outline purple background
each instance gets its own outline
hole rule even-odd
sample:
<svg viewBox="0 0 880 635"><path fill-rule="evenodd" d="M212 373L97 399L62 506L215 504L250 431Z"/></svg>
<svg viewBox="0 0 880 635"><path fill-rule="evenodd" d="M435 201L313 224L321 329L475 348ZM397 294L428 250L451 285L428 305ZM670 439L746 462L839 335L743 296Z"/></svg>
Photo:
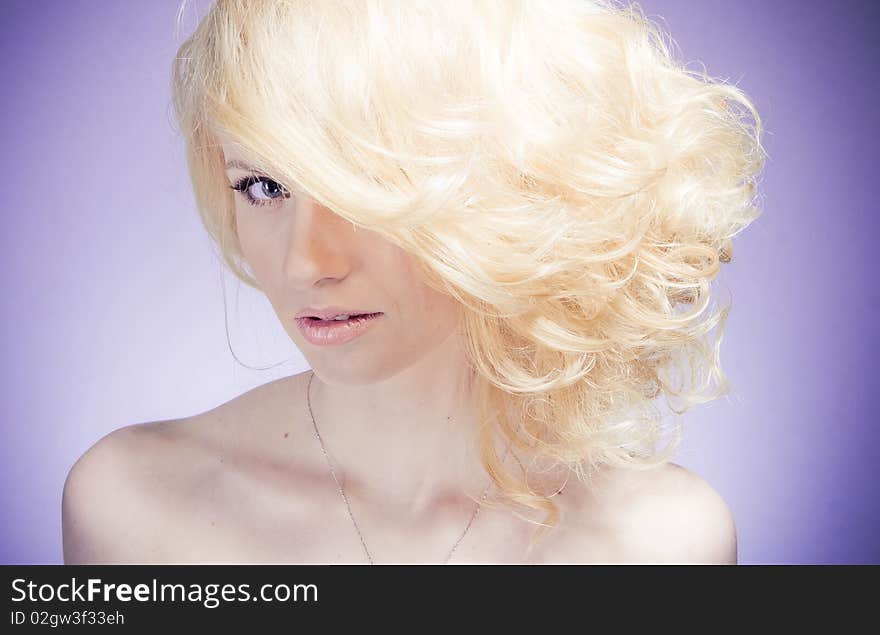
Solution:
<svg viewBox="0 0 880 635"><path fill-rule="evenodd" d="M221 271L197 218L169 103L170 64L180 40L194 28L197 17L190 9L181 35L174 33L179 0L140 2L23 0L4 3L5 35L0 39L3 89L2 288L4 303L0 333L4 362L0 424L0 563L61 563L61 488L70 466L93 442L116 427L143 421L176 418L207 410L256 385L305 369L305 362L276 321L268 302ZM872 398L878 393L875 336L878 289L876 270L877 48L868 35L880 16L875 4L739 1L643 0L645 12L668 27L686 60L704 62L711 75L729 79L753 98L768 130L765 143L770 155L763 177L764 215L738 238L733 263L723 268L718 287L734 299L721 356L733 388L730 396L687 414L689 436L677 460L707 479L728 501L737 519L741 563L880 563L880 506L875 488L880 480L880 434ZM229 352L224 324L224 289L232 349L241 361L262 371L240 366Z"/></svg>

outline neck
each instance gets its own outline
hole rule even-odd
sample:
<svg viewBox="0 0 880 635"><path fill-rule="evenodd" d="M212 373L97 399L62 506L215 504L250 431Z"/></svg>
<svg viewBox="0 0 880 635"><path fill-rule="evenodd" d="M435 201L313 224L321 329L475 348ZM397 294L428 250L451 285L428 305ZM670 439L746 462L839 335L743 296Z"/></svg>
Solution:
<svg viewBox="0 0 880 635"><path fill-rule="evenodd" d="M466 492L478 497L491 481L482 469L475 444L477 424L469 381L469 371L457 342L447 341L413 366L377 382L361 385L326 383L315 373L311 379L310 402L315 422L335 471L347 494L397 507L405 514L418 515L435 503Z"/></svg>

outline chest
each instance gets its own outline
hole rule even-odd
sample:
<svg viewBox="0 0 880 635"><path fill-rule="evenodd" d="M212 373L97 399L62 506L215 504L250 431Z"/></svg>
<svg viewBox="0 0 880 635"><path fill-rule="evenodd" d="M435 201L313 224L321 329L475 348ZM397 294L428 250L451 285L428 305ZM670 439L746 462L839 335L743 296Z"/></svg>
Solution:
<svg viewBox="0 0 880 635"><path fill-rule="evenodd" d="M583 525L571 520L550 533L529 552L528 547L536 526L503 509L483 507L474 515L475 504L465 500L442 513L420 520L401 518L380 508L372 509L351 499L351 513L336 489L301 489L296 497L269 487L244 492L217 487L197 504L191 502L175 524L155 537L162 542L155 551L165 562L216 563L223 562L313 564L368 563L365 546L375 563L442 563L450 554L449 563L498 564L535 564L603 562L612 559L613 541Z"/></svg>

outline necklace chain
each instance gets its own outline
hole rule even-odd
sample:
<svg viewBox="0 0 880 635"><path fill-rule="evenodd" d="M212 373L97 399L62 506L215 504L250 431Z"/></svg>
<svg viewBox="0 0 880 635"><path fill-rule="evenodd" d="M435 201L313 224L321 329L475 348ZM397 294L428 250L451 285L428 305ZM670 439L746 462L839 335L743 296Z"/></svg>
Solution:
<svg viewBox="0 0 880 635"><path fill-rule="evenodd" d="M352 512L348 499L337 477L332 463L327 452L312 411L310 396L310 390L314 372L311 372L307 389L307 402L310 416L314 427L315 433L321 446L322 451L328 464L329 469L347 509L348 513L357 532L361 543L370 564L374 564L372 557L359 527ZM458 546L461 542L467 533L480 510L483 502L487 496L491 483L486 488L471 517L464 530L442 563L447 564Z"/></svg>

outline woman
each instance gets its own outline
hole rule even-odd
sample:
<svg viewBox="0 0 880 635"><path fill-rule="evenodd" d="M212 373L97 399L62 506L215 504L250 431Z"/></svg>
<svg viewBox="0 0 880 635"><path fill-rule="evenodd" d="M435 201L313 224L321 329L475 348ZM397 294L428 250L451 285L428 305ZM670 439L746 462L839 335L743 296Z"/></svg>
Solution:
<svg viewBox="0 0 880 635"><path fill-rule="evenodd" d="M264 385L208 412L185 418L123 427L100 440L75 463L65 485L63 509L65 562L452 562L511 563L665 562L736 563L735 521L723 498L700 477L671 462L680 437L676 416L727 391L717 354L727 308L708 313L710 283L731 256L731 239L757 217L754 180L764 161L759 115L740 89L684 69L668 52L663 33L637 9L604 1L340 2L218 0L179 51L173 75L174 100L201 219L233 273L265 294L311 370Z"/></svg>

